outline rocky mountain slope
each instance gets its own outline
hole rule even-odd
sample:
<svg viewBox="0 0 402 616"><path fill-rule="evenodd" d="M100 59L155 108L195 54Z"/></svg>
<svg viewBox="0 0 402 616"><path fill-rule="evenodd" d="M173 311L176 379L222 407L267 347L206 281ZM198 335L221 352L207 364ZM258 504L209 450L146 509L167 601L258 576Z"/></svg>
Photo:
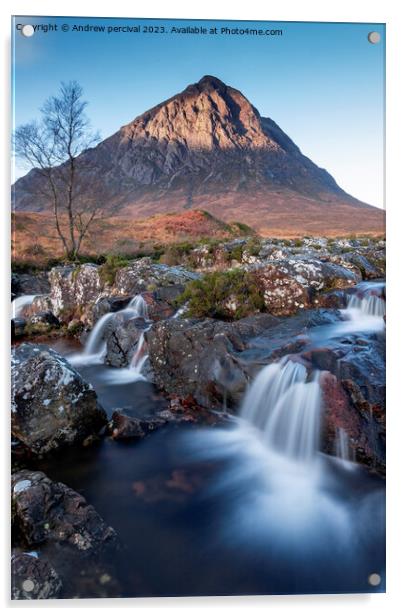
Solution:
<svg viewBox="0 0 402 616"><path fill-rule="evenodd" d="M212 76L204 76L199 82L188 86L185 90L142 114L94 148L86 151L79 158L78 171L81 185L91 193L91 197L104 204L110 215L120 215L137 219L157 214L194 208L205 209L225 221L239 220L251 225L265 235L281 233L381 232L383 228L383 212L354 199L342 190L331 175L308 159L272 119L262 117L242 93ZM50 206L41 193L42 177L34 169L16 182L12 190L15 210L43 212Z"/></svg>

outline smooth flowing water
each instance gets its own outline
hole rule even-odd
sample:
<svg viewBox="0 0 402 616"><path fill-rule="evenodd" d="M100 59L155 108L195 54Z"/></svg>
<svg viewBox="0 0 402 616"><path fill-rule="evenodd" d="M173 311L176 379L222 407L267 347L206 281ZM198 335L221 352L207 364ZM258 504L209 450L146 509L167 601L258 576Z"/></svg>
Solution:
<svg viewBox="0 0 402 616"><path fill-rule="evenodd" d="M318 449L319 441L320 415L320 389L318 381L319 373L308 374L304 364L294 362L285 357L280 362L271 364L262 369L247 392L240 412L240 416L261 430L266 446L275 450L290 458L300 459L304 461L312 459Z"/></svg>
<svg viewBox="0 0 402 616"><path fill-rule="evenodd" d="M12 318L18 318L21 314L22 310L26 307L30 305L36 296L37 295L23 295L16 298L12 301L11 306L11 314Z"/></svg>
<svg viewBox="0 0 402 616"><path fill-rule="evenodd" d="M106 313L96 323L90 333L83 349L81 353L75 354L69 357L70 362L75 365L92 364L102 364L106 351L106 343L105 336L110 322L119 315L125 319L141 318L145 320L149 320L148 307L145 301L141 295L135 295L125 308L119 311ZM143 332L140 336L133 359L129 368L120 370L118 375L114 373L109 374L109 382L117 381L122 383L134 380L140 380L144 379L141 372L143 368L147 358L145 351L146 346Z"/></svg>
<svg viewBox="0 0 402 616"><path fill-rule="evenodd" d="M59 464L41 465L52 478L63 481L83 494L118 532L125 547L116 559L125 596L158 595L261 594L372 592L385 590L385 495L383 481L352 461L346 432L339 430L337 437L337 457L324 455L320 450L321 403L320 372L311 370L294 357L286 357L261 369L246 393L238 416L221 428L167 426L139 442L120 443L104 438L97 447L67 454ZM134 416L141 416L166 407L166 402L146 380L125 381L123 372L143 365L146 349L140 340L130 369L117 369L93 365L77 365L77 369L92 383L108 413L118 406ZM374 301L363 302L371 290L368 284L358 307L363 323L345 309L339 322L325 328L313 328L308 334L311 340L330 340L333 345L344 335L346 323L349 332L367 331L366 317L377 320L368 331L380 331L378 305L372 315ZM368 581L373 573L381 575L381 583L374 587ZM314 330L322 329L314 338Z"/></svg>

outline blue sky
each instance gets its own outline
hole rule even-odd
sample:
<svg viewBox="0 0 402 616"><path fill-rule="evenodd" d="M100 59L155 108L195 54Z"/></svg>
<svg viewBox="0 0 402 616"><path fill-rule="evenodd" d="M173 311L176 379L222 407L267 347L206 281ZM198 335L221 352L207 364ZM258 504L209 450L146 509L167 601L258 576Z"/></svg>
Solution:
<svg viewBox="0 0 402 616"><path fill-rule="evenodd" d="M50 18L16 17L13 26L14 126L39 117L39 109L46 98L57 91L61 81L79 80L89 103L88 112L94 128L99 129L103 138L108 136L149 108L180 91L206 74L213 74L242 92L264 116L271 117L315 163L327 169L342 187L356 197L378 207L383 207L384 74L385 32L384 25L271 22L246 22L150 20L91 18ZM172 25L185 26L223 27L281 28L283 36L197 35L169 33ZM167 33L104 33L72 32L73 25L165 25ZM16 24L58 24L58 32L36 32L32 38L26 38L16 31ZM367 41L367 34L374 30L381 33L381 42L375 46ZM15 170L16 178L25 172L17 163ZM61 32L62 23L69 25L69 32Z"/></svg>

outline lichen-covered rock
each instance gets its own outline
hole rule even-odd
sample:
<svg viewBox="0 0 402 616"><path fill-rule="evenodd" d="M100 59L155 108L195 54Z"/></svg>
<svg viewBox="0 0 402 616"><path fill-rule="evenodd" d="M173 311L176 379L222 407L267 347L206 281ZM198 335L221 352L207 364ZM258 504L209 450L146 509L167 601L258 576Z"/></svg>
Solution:
<svg viewBox="0 0 402 616"><path fill-rule="evenodd" d="M29 546L35 546L47 542L67 546L81 553L84 558L103 549L106 543L116 543L116 533L112 528L106 525L92 506L87 503L83 497L64 484L51 481L43 472L23 470L12 475L12 498L13 524L16 535Z"/></svg>
<svg viewBox="0 0 402 616"><path fill-rule="evenodd" d="M32 302L22 309L21 313L25 318L29 318L37 314L44 312L52 312L53 308L51 299L49 295L38 295L33 298Z"/></svg>
<svg viewBox="0 0 402 616"><path fill-rule="evenodd" d="M177 289L177 296L182 292L185 284L189 281L197 278L198 275L188 271L181 267L174 267L161 264L155 264L148 256L133 262L117 271L113 287L113 292L117 295L129 295L133 296L148 291L154 291L163 287L172 287Z"/></svg>
<svg viewBox="0 0 402 616"><path fill-rule="evenodd" d="M45 454L67 445L79 444L90 434L97 433L106 422L106 415L98 403L96 394L91 385L85 382L75 369L59 354L43 345L23 344L12 350L12 410L11 421L12 435L16 438L33 454Z"/></svg>
<svg viewBox="0 0 402 616"><path fill-rule="evenodd" d="M113 554L118 547L117 533L106 524L93 507L87 503L84 497L62 483L52 481L43 472L23 470L13 474L11 487L13 543L17 549L35 550L40 560L48 563L48 569L44 571L45 565L41 566L40 570L31 563L25 563L25 567L30 566L32 571L42 572L51 576L52 587L60 592L60 586L51 571L55 571L62 584L62 596L90 597L119 596L110 562ZM23 564L16 570L16 574L24 569ZM19 580L16 575L13 585Z"/></svg>
<svg viewBox="0 0 402 616"><path fill-rule="evenodd" d="M155 264L149 257L132 261L129 265L117 268L114 274L114 282L103 277L101 266L90 263L78 266L62 266L53 268L49 273L50 294L35 298L23 316L31 316L39 312L50 311L63 322L68 324L71 320L80 320L88 327L92 327L100 317L109 312L114 312L123 309L135 295L143 293L150 308L150 319L166 318L173 313L175 300L183 290L186 283L199 275L187 271L181 267L171 267L161 264Z"/></svg>
<svg viewBox="0 0 402 616"><path fill-rule="evenodd" d="M363 280L370 280L380 278L385 275L384 269L378 266L378 261L375 259L370 259L368 255L361 254L358 252L351 252L336 256L332 256L330 260L334 263L338 263L343 266L347 266L352 265L360 271Z"/></svg>
<svg viewBox="0 0 402 616"><path fill-rule="evenodd" d="M275 315L287 316L293 314L299 310L305 308L310 305L310 300L307 288L296 279L287 271L285 267L280 267L270 264L257 270L256 275L258 283L262 290L265 306L268 312Z"/></svg>
<svg viewBox="0 0 402 616"><path fill-rule="evenodd" d="M55 599L59 598L62 587L62 582L59 576L52 566L47 561L40 557L35 553L13 552L11 559L11 598L16 600Z"/></svg>
<svg viewBox="0 0 402 616"><path fill-rule="evenodd" d="M50 296L53 312L57 316L63 321L67 322L77 316L83 320L90 317L92 306L100 296L104 293L108 283L103 282L99 273L99 267L93 264L85 264L78 266L62 266L53 268L49 274L49 279L51 287Z"/></svg>
<svg viewBox="0 0 402 616"><path fill-rule="evenodd" d="M266 307L269 312L276 315L291 315L301 308L311 307L315 304L318 293L332 289L340 289L349 287L358 283L362 279L359 270L349 269L335 263L312 258L290 258L283 261L256 266L254 272L262 288Z"/></svg>

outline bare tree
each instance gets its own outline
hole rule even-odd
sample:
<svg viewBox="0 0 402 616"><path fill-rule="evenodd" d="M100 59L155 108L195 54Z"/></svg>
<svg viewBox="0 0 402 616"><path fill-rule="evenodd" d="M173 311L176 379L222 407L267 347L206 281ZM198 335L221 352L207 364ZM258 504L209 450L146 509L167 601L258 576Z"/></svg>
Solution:
<svg viewBox="0 0 402 616"><path fill-rule="evenodd" d="M85 112L88 103L83 100L83 89L76 81L61 84L58 95L50 97L41 108L41 122L32 122L18 127L14 135L14 151L16 156L31 168L35 169L42 179L39 183L42 196L51 204L57 233L68 259L75 260L79 254L82 243L91 225L101 214L103 208L92 199L88 181L80 181L80 174L89 164L84 155L77 166L77 157L99 141L99 135L92 132L89 120Z"/></svg>

